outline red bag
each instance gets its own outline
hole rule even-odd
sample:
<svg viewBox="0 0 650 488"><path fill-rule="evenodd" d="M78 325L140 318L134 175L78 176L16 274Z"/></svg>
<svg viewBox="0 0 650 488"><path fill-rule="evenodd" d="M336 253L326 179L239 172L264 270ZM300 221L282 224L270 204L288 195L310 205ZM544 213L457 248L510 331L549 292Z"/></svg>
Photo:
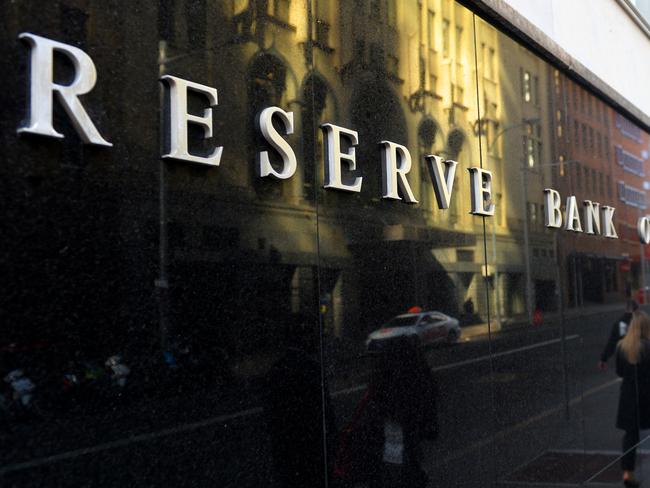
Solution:
<svg viewBox="0 0 650 488"><path fill-rule="evenodd" d="M373 413L372 391L368 388L356 409L351 421L341 432L334 464L333 477L337 481L349 484L367 481L372 475L377 465L379 456L376 448L377 440L377 432L376 417Z"/></svg>

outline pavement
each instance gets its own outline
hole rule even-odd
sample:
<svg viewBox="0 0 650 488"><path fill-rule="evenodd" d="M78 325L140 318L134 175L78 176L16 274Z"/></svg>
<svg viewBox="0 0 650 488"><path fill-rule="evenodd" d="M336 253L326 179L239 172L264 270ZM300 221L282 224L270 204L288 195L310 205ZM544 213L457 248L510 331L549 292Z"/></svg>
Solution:
<svg viewBox="0 0 650 488"><path fill-rule="evenodd" d="M592 307L566 313L563 328L549 318L539 327L515 327L492 334L490 342L477 326L467 340L453 346L430 347L425 353L440 386L436 413L440 429L438 439L423 446L423 465L430 478L429 487L448 488L550 486L619 486L617 461L621 435L614 427L619 382L611 368L604 372L597 369L597 361L612 322L621 312L620 307ZM35 486L153 486L274 487L272 446L265 425L263 392L255 382L181 390L174 395L140 396L94 413L71 412L37 423L14 426L9 433L0 435L0 485L15 488ZM356 350L345 346L326 350L324 368L329 384L337 430L347 425L366 388L370 364ZM650 487L650 456L640 455L639 476ZM642 448L650 451L650 440L645 439Z"/></svg>

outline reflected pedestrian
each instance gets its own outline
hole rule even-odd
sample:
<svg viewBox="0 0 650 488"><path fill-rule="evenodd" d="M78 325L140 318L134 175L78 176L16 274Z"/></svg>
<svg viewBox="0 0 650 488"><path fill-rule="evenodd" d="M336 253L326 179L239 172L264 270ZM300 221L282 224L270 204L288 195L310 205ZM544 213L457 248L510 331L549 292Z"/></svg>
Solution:
<svg viewBox="0 0 650 488"><path fill-rule="evenodd" d="M624 313L612 324L607 342L601 354L599 364L598 362L599 369L603 370L607 369L607 363L610 357L616 352L617 344L625 335L628 327L632 318L633 313L638 310L638 303L630 298L626 303L626 308Z"/></svg>
<svg viewBox="0 0 650 488"><path fill-rule="evenodd" d="M373 358L375 362L369 386L350 424L343 432L335 467L335 477L346 487L358 482L367 483L370 488L424 488L427 483L427 476L421 465L421 449L423 440L436 438L438 429L436 404L437 394L437 384L420 348L405 338L392 341Z"/></svg>
<svg viewBox="0 0 650 488"><path fill-rule="evenodd" d="M625 431L623 438L623 454L621 460L621 465L623 472L623 482L626 487L639 487L639 482L634 479L634 472L636 457L636 450L640 440L639 431L650 428L650 318L644 312L636 311L633 316L624 338L619 342L616 353L616 372L622 379L616 424L617 428Z"/></svg>

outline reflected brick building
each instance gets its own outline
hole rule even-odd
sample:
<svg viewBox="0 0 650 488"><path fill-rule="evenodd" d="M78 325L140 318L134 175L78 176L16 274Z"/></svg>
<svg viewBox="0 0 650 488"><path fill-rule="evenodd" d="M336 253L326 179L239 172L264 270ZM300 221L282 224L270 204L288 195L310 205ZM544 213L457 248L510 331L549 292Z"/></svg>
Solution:
<svg viewBox="0 0 650 488"><path fill-rule="evenodd" d="M616 228L620 238L606 246L590 236L578 233L568 236L560 244L560 262L565 265L566 286L564 292L570 306L617 301L623 296L631 296L642 284L639 237L636 229L637 221L646 211L644 153L647 157L647 135L588 91L554 69L553 76L553 106L555 114L553 121L555 160L553 171L554 186L564 196L575 195L580 202L587 199L616 208Z"/></svg>

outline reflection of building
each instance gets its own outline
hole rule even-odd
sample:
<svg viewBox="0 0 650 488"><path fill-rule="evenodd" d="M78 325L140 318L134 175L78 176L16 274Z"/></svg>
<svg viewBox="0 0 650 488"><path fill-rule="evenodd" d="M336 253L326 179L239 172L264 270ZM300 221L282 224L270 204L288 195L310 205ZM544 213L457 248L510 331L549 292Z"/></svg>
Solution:
<svg viewBox="0 0 650 488"><path fill-rule="evenodd" d="M277 0L266 2L233 1L232 8L219 13L233 29L199 34L172 16L160 22L163 70L179 75L187 64L189 77L219 89L216 142L228 141L220 169L202 175L216 194L243 201L239 211L246 228L206 213L203 237L184 235L182 229L197 201L210 195L183 194L186 181L177 173L169 183L170 269L202 268L202 272L243 280L245 269L233 276L222 256L234 250L245 254L257 273L263 263L269 278L248 286L255 299L266 304L255 308L269 322L285 313L310 310L314 302L320 302L326 327L332 334L359 334L415 304L460 315L463 303L471 298L480 317L487 314L484 273L490 285L490 299L503 318L525 314L527 275L531 286L530 308L551 308L555 277L552 238L541 225L541 200L548 170L541 161L547 161L548 104L545 91L547 72L544 63L481 21L478 29L481 100L476 100L472 13L448 0L369 2L363 15L356 15L357 3L312 2L310 16L295 2ZM270 104L294 111L297 129L289 139L300 160L298 175L284 182L258 179L253 169L256 152L265 145L254 126L255 114ZM322 190L322 137L318 125L330 121L358 131L360 143L357 149L358 174L364 177L362 192L352 197ZM416 163L408 177L420 203L414 206L380 200L379 141L386 139L408 146ZM486 269L483 265L482 219L469 215L469 166L480 165L479 136L489 153L489 169L493 170L497 215L486 223L494 227ZM459 162L451 205L445 212L437 208L423 156L435 153ZM215 59L213 51L187 50L188 43L231 46L226 55L236 61L224 76L218 66L229 59ZM199 60L211 67L198 77L191 69ZM183 300L189 309L175 312L186 321L196 309ZM171 286L179 293L188 276L178 276ZM241 290L240 283L223 283L223 290ZM176 165L173 170L190 176L193 170ZM245 309L248 293L236 294ZM315 220L318 214L320 241L317 247ZM376 304L370 312L363 306L371 301ZM179 204L188 198L192 205Z"/></svg>
<svg viewBox="0 0 650 488"><path fill-rule="evenodd" d="M125 236L130 248L144 248L159 239L160 268L169 269L168 280L156 275L162 311L179 330L190 327L211 331L216 320L237 324L232 333L245 336L250 323L278 323L288 313L307 313L319 305L328 333L357 335L416 304L460 316L465 302L471 299L480 318L486 319L488 302L502 319L553 307L556 278L554 234L542 227L542 196L555 163L564 157L567 171L580 169L581 179L608 182L628 181L623 189L628 200L640 187L626 171L609 179L604 170L567 162L587 158L559 145L555 156L549 131L560 131L548 97L553 75L539 58L450 0L340 2L315 0L305 3L286 0L178 1L157 12L157 32L135 33L126 24L121 32L104 32L100 13L86 19L93 28L69 34L90 46L132 43L142 48L107 62L104 54L91 52L101 72L120 71L112 64L127 63L124 72L139 63L140 76L125 81L128 94L138 94L137 100L158 98L140 80L168 73L218 88L213 144L225 146L220 167L207 170L182 163L164 162L161 207L142 189L158 185L158 165L148 165L159 145L132 133L119 134L131 150L131 167L130 192L140 202L114 211L120 221L110 228ZM261 179L254 173L256 153L266 146L255 126L255 115L271 104L294 112L296 129L288 139L298 156L298 174L286 181ZM322 137L319 124L329 121L359 131L358 173L364 177L363 191L355 196L322 190ZM420 204L381 201L378 141L385 139L408 146L415 164L408 178ZM469 214L469 167L481 164L493 171L496 215L486 221L487 267L484 262L483 219ZM460 162L450 209L438 210L423 157L428 154L437 154ZM586 135L604 155L610 143L621 145L621 153L641 157L640 147L600 126ZM156 134L159 119L121 107L110 121L128 120ZM126 275L140 274L131 284L154 282L138 259L130 257ZM186 292L199 284L221 298L208 304ZM575 264L590 253L588 239L576 236ZM125 304L139 294L125 292ZM149 55L158 49L158 65ZM568 138L568 122L562 136Z"/></svg>
<svg viewBox="0 0 650 488"><path fill-rule="evenodd" d="M626 292L633 291L644 285L641 266L644 258L648 256L648 245L645 249L645 257L640 256L642 250L637 232L637 222L640 217L647 214L647 170L648 152L650 148L650 137L633 123L620 114L608 110L608 123L611 127L610 131L611 135L612 147L608 149L612 158L615 205L617 209L622 256L628 258L626 263L622 263L618 268L622 271Z"/></svg>
<svg viewBox="0 0 650 488"><path fill-rule="evenodd" d="M646 135L588 91L555 70L553 76L553 105L554 109L553 126L555 144L554 187L564 196L575 195L579 203L587 199L616 207L615 221L619 239L608 242L607 246L603 245L603 238L580 234L564 235L561 260L566 270L566 298L571 306L620 300L621 296L640 286L639 259L639 240L636 229L638 216L644 215L645 203L643 155L648 146Z"/></svg>
<svg viewBox="0 0 650 488"><path fill-rule="evenodd" d="M549 110L546 86L548 74L546 64L527 50L503 35L498 35L494 28L483 22L477 22L477 38L480 43L479 68L479 86L482 91L480 132L484 142L484 161L496 176L499 190L496 196L498 207L495 221L489 224L488 231L493 233L492 243L488 236L488 263L493 266L492 288L496 307L502 317L528 313L529 319L534 309L548 310L555 307L554 292L556 285L556 275L553 256L553 236L543 227L542 208L543 187L548 184L550 169L548 164L550 157L548 126Z"/></svg>
<svg viewBox="0 0 650 488"><path fill-rule="evenodd" d="M482 277L482 219L469 215L469 166L479 165L478 132L474 132L479 108L473 87L474 69L472 13L448 0L406 3L394 1L366 3L364 15L353 15L359 6L353 2L311 2L310 18L297 2L275 0L266 2L234 1L231 8L219 13L233 29L199 34L167 12L161 23L163 69L176 75L203 59L210 68L198 78L194 72L187 76L219 89L216 142L246 140L242 152L227 144L220 169L203 175L217 194L242 200L241 214L247 230L232 222L219 222L213 213L205 216L211 251L181 230L192 206L172 204L181 177L177 173L169 183L170 261L172 270L196 266L230 276L216 246L228 246L250 256L248 262L258 270L262 262L269 268L268 282L259 282L254 290L273 289L263 314L269 319L282 313L308 311L316 300L321 302L326 327L334 334L359 334L413 305L440 309L458 316L465 301L472 299L479 315L487 315ZM265 145L254 128L255 114L270 104L295 112L297 133L289 138L300 162L297 176L284 182L260 180L252 170L243 172L235 168L252 167L256 151ZM362 193L352 197L322 190L322 137L317 125L330 121L358 131L357 165L364 178ZM408 178L420 203L412 208L400 202L380 201L379 141L386 139L408 146L416 163ZM450 210L437 210L423 156L434 153L460 162ZM494 67L491 74L490 109L494 115L499 104L496 34L485 41L485 55ZM228 55L237 60L224 77L213 52L196 49L184 57L191 39L193 45L231 45ZM508 234L504 210L499 213L499 240ZM321 262L317 256L315 218L318 207ZM500 180L495 185L499 205L505 189ZM174 233L181 234L184 250L173 245ZM514 290L519 286L504 273L501 280ZM380 295L373 310L365 310L363 304ZM315 265L322 265L317 292ZM209 195L183 195L194 202ZM173 171L190 174L192 169L178 166ZM519 261L515 274L523 275L523 260ZM180 276L172 289L183 286ZM186 318L192 311L176 311ZM282 286L271 284L282 276ZM386 267L377 266L382 261L391 263ZM222 288L238 289L237 283ZM203 219L195 212L192 219Z"/></svg>

